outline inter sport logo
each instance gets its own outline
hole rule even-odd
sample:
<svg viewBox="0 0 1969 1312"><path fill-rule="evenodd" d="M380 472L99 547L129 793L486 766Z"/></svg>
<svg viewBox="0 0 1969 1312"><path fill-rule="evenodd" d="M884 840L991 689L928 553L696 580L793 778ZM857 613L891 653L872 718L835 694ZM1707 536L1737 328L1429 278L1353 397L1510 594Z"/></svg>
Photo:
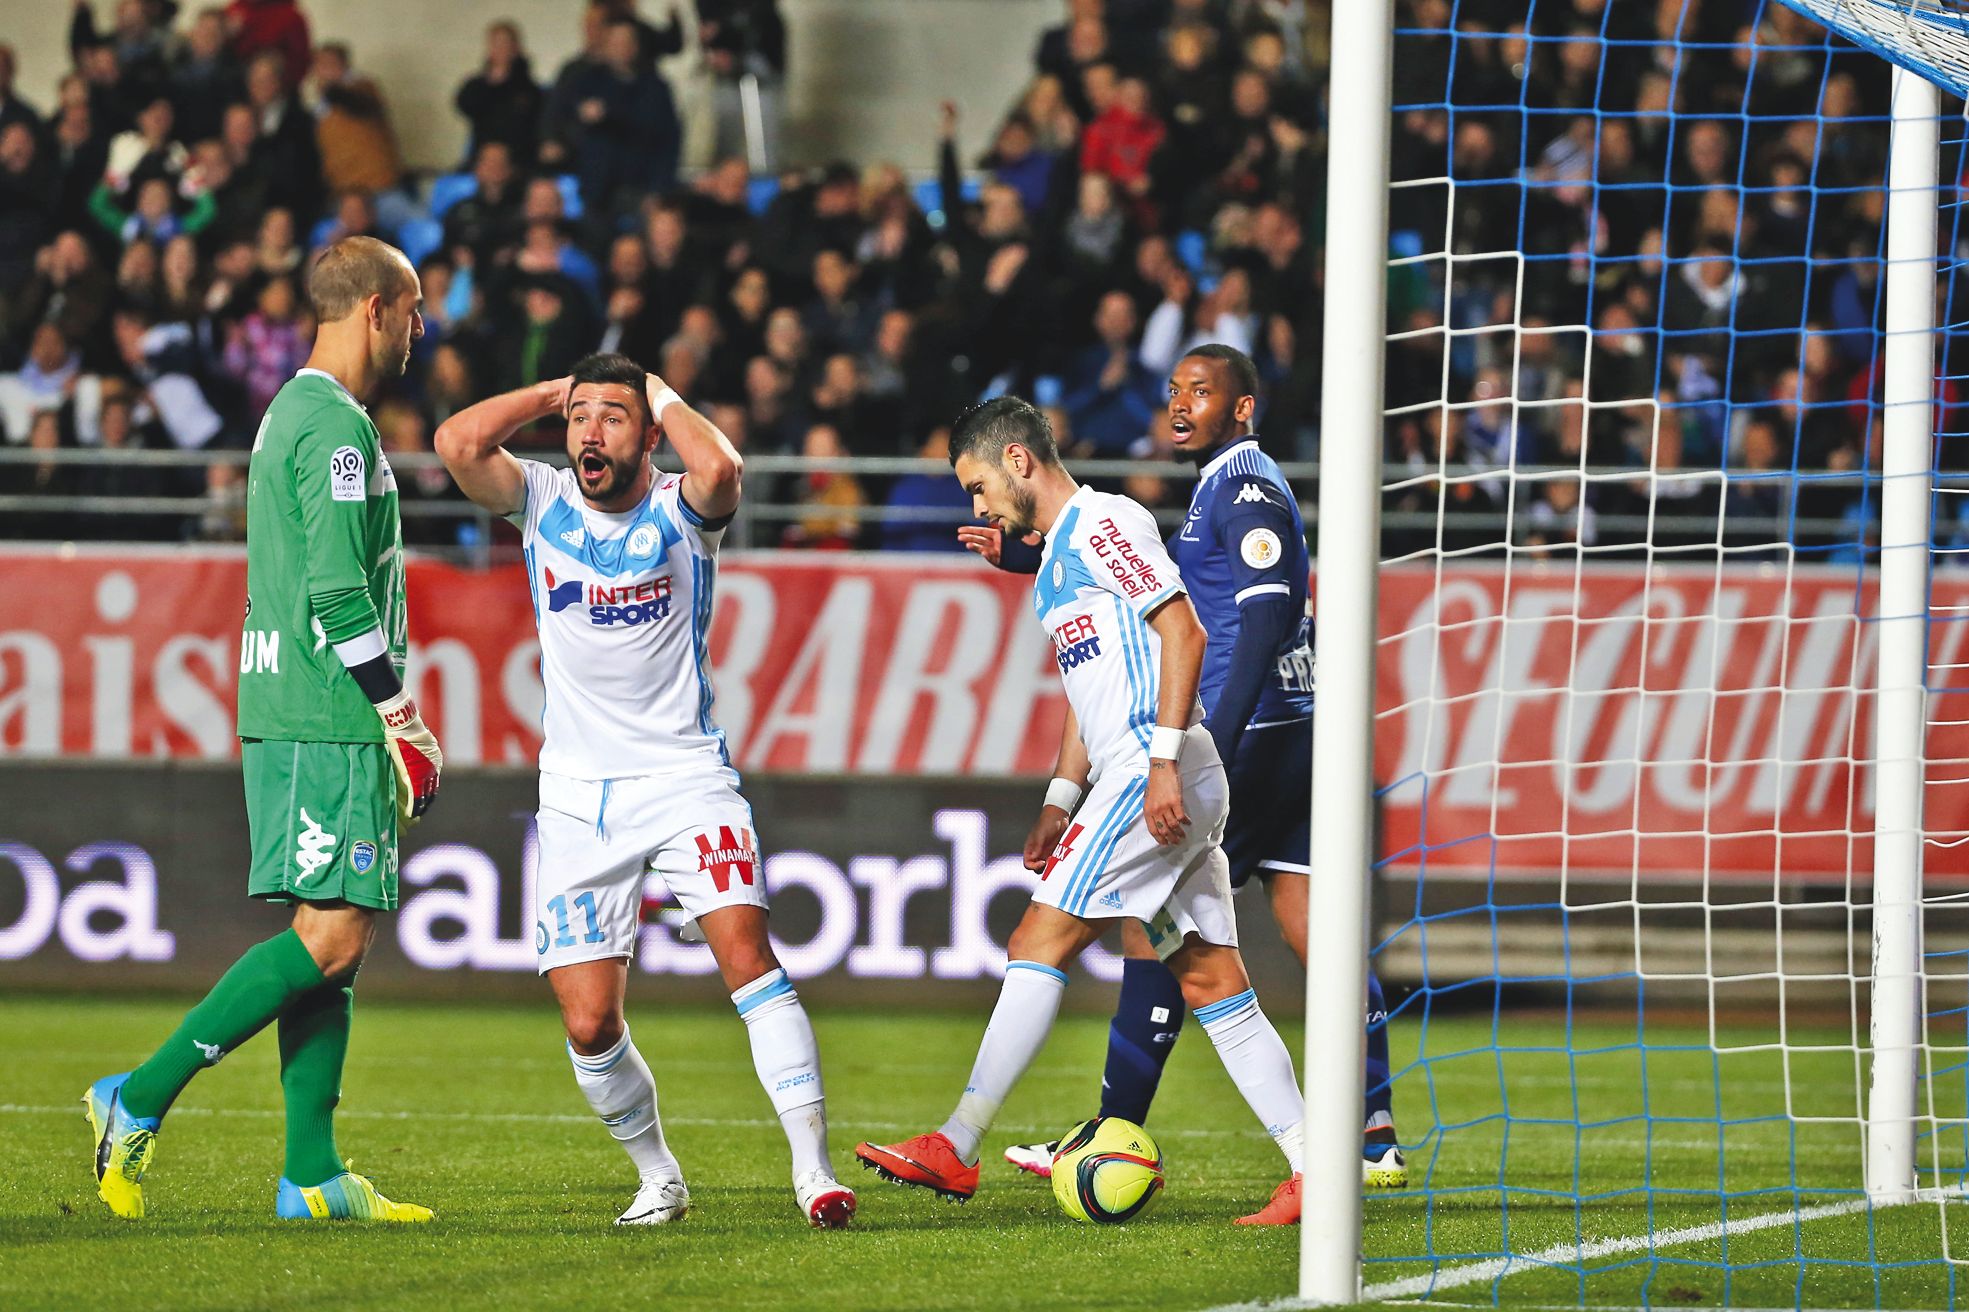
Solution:
<svg viewBox="0 0 1969 1312"><path fill-rule="evenodd" d="M549 614L554 614L585 603L589 622L597 627L633 627L662 620L670 615L672 583L669 575L622 585L585 584L578 580L557 581L551 570L543 568Z"/></svg>

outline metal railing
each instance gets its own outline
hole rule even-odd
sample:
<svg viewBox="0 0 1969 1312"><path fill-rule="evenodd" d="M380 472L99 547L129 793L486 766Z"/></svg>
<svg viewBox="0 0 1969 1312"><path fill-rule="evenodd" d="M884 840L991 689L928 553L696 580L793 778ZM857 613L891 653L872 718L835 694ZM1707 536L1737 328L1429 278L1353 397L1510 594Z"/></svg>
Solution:
<svg viewBox="0 0 1969 1312"><path fill-rule="evenodd" d="M1878 482L1878 475L1851 471L1749 471L1697 470L1654 471L1629 466L1521 465L1509 470L1493 466L1389 463L1383 465L1384 534L1395 541L1432 537L1487 540L1494 551L1527 527L1523 507L1465 511L1436 507L1437 492L1464 482L1494 487L1512 480L1521 488L1553 480L1716 489L1773 484L1852 488ZM816 473L841 473L876 481L921 474L950 477L947 463L906 456L810 457L752 452L745 459L750 492L726 541L735 548L778 545L781 526L816 518L878 526L975 523L965 508L893 506L874 500L860 504L813 506L786 498L784 479ZM1669 540L1684 549L1722 546L1748 532L1771 532L1768 544L1852 541L1860 527L1849 519L1763 516L1732 525L1715 512L1678 515L1674 497L1662 497L1648 513L1594 513L1601 550L1616 551ZM207 517L243 514L243 497L236 487L229 492L127 496L95 494L0 494L0 536L13 537L6 520L18 514L83 517L76 534L35 533L36 540L87 539L104 531L86 520L122 517L181 518L188 527ZM0 479L10 467L42 465L180 470L247 466L251 452L233 448L205 450L65 448L49 451L0 445ZM1170 482L1170 502L1150 508L1165 530L1182 523L1196 467L1188 462L1145 459L1087 459L1068 462L1078 478L1113 483L1138 475ZM458 543L423 547L484 564L495 555L494 516L466 500L405 498L399 503L406 522L449 521L460 527ZM1280 469L1302 495L1301 511L1310 532L1317 522L1316 462L1283 462ZM435 452L391 453L389 462L401 477L444 467ZM559 467L566 463L563 452L549 449L518 453ZM1937 480L1969 491L1969 474L1940 475ZM665 451L656 464L668 473L682 470L673 453ZM1422 503L1409 509L1398 503L1409 496Z"/></svg>

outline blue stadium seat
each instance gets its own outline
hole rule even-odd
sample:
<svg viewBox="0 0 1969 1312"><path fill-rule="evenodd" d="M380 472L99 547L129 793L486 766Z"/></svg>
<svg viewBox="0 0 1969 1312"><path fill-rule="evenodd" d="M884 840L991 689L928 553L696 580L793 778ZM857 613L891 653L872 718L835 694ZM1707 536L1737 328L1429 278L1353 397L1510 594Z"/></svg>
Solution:
<svg viewBox="0 0 1969 1312"><path fill-rule="evenodd" d="M443 245L443 226L438 220L429 218L415 218L403 224L397 234L397 244L413 266L419 266Z"/></svg>
<svg viewBox="0 0 1969 1312"><path fill-rule="evenodd" d="M753 177L748 184L747 206L753 216L762 215L776 197L780 189L778 177Z"/></svg>
<svg viewBox="0 0 1969 1312"><path fill-rule="evenodd" d="M432 182L429 203L429 212L433 219L441 220L447 211L475 191L477 183L469 171L438 175Z"/></svg>

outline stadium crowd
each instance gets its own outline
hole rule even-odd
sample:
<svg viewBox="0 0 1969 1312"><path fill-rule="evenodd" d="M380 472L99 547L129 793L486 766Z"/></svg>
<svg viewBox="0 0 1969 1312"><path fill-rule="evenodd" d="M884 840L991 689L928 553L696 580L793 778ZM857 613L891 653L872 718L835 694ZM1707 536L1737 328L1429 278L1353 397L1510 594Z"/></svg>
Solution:
<svg viewBox="0 0 1969 1312"><path fill-rule="evenodd" d="M632 0L591 0L581 12L581 52L547 78L512 22L488 26L481 69L456 90L470 144L457 172L431 180L407 173L383 88L291 0L243 0L180 12L175 0L117 0L111 27L76 0L69 71L46 112L15 94L15 53L0 45L0 434L27 448L247 446L265 402L306 356L312 330L299 283L310 252L344 233L372 233L405 247L423 273L426 331L404 383L373 408L387 451L428 451L435 423L485 394L560 374L589 350L621 349L658 372L751 453L938 456L946 418L984 393L1015 387L1047 409L1069 452L1109 458L1166 454L1161 380L1190 344L1227 341L1256 358L1265 387L1262 440L1279 459L1310 459L1317 447L1327 5L1321 0L1074 0L1038 43L1027 88L983 133L946 103L923 150L937 183L918 187L898 162L836 162L754 178L723 98L717 163L685 176L678 102L656 61L696 40L722 91L749 72L774 106L789 52L775 0L695 0L695 24L640 17ZM1521 543L1611 542L1648 509L1709 519L1727 497L1733 525L1862 517L1855 484L1785 474L1876 466L1877 262L1886 135L1884 64L1826 50L1820 30L1781 7L1714 0L1650 6L1598 0L1401 0L1393 170L1407 185L1392 194L1395 252L1495 257L1413 261L1391 276L1389 402L1388 458L1396 463L1733 469L1748 478L1416 480L1388 498L1391 512L1449 513L1443 545L1498 541L1507 504ZM241 469L0 463L0 493L212 496L206 515L8 513L0 530L11 537L235 538L242 524ZM946 523L862 523L863 506L962 507L951 479L810 472L767 489L801 510L767 540L817 547L948 547ZM413 541L456 543L463 520L409 515ZM401 480L409 502L456 496L440 470ZM1124 488L1153 507L1177 503L1181 489L1139 476Z"/></svg>

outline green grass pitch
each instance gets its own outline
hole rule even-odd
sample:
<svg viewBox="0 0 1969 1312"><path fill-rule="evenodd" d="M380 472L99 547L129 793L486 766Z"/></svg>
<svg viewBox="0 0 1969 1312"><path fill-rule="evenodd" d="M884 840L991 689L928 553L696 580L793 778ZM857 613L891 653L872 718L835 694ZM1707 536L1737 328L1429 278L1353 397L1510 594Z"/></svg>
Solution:
<svg viewBox="0 0 1969 1312"><path fill-rule="evenodd" d="M527 1008L361 1005L345 1089L340 1146L391 1195L434 1206L438 1224L409 1230L281 1223L270 1216L281 1136L274 1045L264 1035L198 1079L169 1121L148 1186L151 1217L135 1225L110 1218L93 1195L79 1095L90 1077L132 1065L171 1027L180 1003L16 997L0 1000L0 1308L124 1307L661 1308L1206 1308L1288 1296L1295 1284L1297 1233L1234 1228L1230 1218L1263 1202L1282 1169L1193 1023L1173 1059L1153 1121L1169 1170L1168 1194L1141 1222L1109 1231L1066 1221L1041 1183L1016 1176L997 1156L1006 1143L1056 1131L1092 1110L1106 1028L1100 1017L1066 1017L987 1142L984 1188L963 1208L883 1184L848 1159L854 1141L934 1128L959 1090L985 1015L817 1010L838 1166L864 1202L854 1230L810 1232L792 1207L781 1136L753 1076L743 1028L726 1009L665 1009L658 986L638 984L630 1022L659 1079L662 1112L693 1189L694 1214L668 1229L617 1231L608 1224L630 1195L627 1163L588 1112L572 1081L548 1000ZM1575 1024L1571 1057L1552 1016L1506 1017L1503 1042L1517 1049L1499 1071L1487 1015L1430 1023L1428 1065L1410 1067L1397 1089L1397 1115L1411 1136L1431 1121L1464 1122L1411 1157L1441 1192L1373 1198L1366 1211L1369 1256L1438 1252L1445 1273L1505 1248L1496 1180L1508 1161L1508 1248L1526 1254L1576 1237L1617 1242L1642 1232L1719 1222L1716 1188L1725 1184L1734 1221L1843 1199L1833 1192L1793 1198L1790 1178L1827 1186L1857 1167L1857 1132L1848 1124L1715 1124L1784 1105L1782 1057L1631 1050L1632 1026ZM1448 1303L1740 1306L1933 1307L1954 1303L1943 1234L1968 1235L1969 1208L1929 1204L1875 1214L1841 1214L1645 1251L1614 1250L1590 1260L1591 1274L1539 1270L1443 1290ZM1850 1053L1793 1057L1790 1094L1803 1115L1851 1115L1855 1073ZM1649 1045L1700 1044L1705 1030L1651 1024ZM1369 1285L1427 1272L1426 1263L1373 1263ZM1410 1066L1421 1029L1396 1030L1396 1066Z"/></svg>

